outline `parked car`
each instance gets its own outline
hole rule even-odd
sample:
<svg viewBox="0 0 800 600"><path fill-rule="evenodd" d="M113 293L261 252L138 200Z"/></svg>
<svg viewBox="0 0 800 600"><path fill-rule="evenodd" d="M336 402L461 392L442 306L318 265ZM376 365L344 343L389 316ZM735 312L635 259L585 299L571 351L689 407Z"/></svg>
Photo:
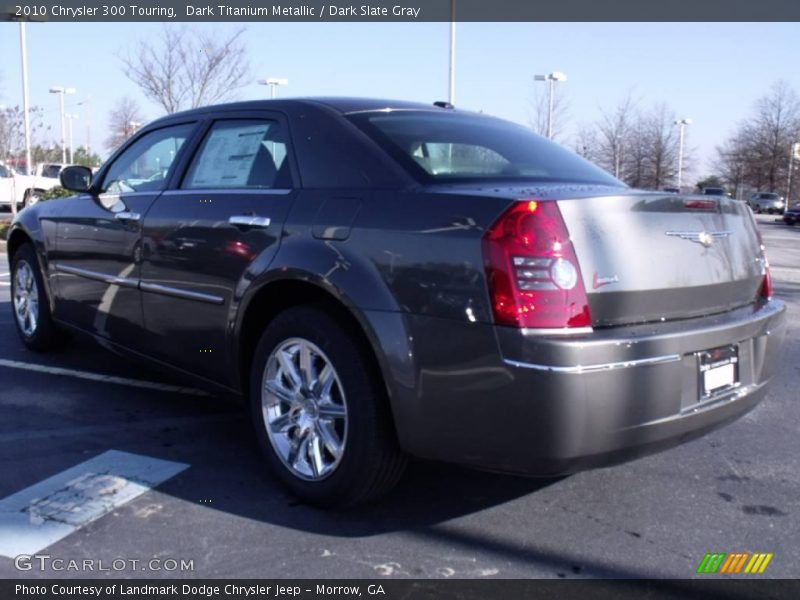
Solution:
<svg viewBox="0 0 800 600"><path fill-rule="evenodd" d="M749 202L749 206L757 213L766 212L770 214L776 213L781 214L784 212L785 206L784 198L777 193L767 192L758 192L751 195Z"/></svg>
<svg viewBox="0 0 800 600"><path fill-rule="evenodd" d="M716 187L705 187L702 192L703 195L722 196L728 196L724 188Z"/></svg>
<svg viewBox="0 0 800 600"><path fill-rule="evenodd" d="M691 440L748 412L763 398L778 361L785 328L784 304L772 298L770 275L754 219L746 206L724 197L709 199L634 190L562 147L513 123L448 107L376 100L326 98L243 102L169 115L141 129L95 175L82 166L63 170L62 183L78 195L25 210L13 222L8 241L14 320L24 345L41 352L63 343L62 330L84 331L121 352L188 376L197 384L247 398L257 438L273 472L296 495L309 503L347 505L377 497L395 484L409 455L513 473L552 476L624 461Z"/></svg>
<svg viewBox="0 0 800 600"><path fill-rule="evenodd" d="M19 209L36 203L41 194L59 185L59 173L66 165L51 163L38 164L32 175L25 175L18 173L8 165L0 163L0 208L9 208L15 200Z"/></svg>
<svg viewBox="0 0 800 600"><path fill-rule="evenodd" d="M793 206L786 209L783 215L783 219L786 224L791 225L795 225L800 219L800 203L798 203Z"/></svg>

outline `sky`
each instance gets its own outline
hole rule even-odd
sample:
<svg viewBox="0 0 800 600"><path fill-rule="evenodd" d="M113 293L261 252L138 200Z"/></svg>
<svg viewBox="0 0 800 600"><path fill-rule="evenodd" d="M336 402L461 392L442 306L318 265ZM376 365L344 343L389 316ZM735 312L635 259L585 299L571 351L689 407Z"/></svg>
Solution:
<svg viewBox="0 0 800 600"><path fill-rule="evenodd" d="M530 125L537 88L532 75L561 70L569 78L556 89L569 100L564 139L569 140L581 124L594 122L630 94L643 109L663 102L678 116L693 119L685 138L699 163L691 175L698 178L711 173L716 148L752 110L754 102L781 78L800 93L800 23L458 23L455 105ZM244 36L254 82L237 91L236 99L267 98L269 90L254 80L269 77L289 78L289 85L278 89L279 96L350 95L431 102L448 98L449 23L249 23ZM32 23L27 25L30 105L43 107L53 142L59 138L58 98L47 90L53 86L76 87L77 94L67 97L67 112L80 114L75 124L75 145L85 144L87 119L80 102L90 95L92 147L97 150L106 136L108 115L117 99L128 95L138 101L147 120L162 116L163 110L147 100L125 76L118 55L132 49L138 40L155 39L163 25L154 23ZM22 105L18 24L2 23L0 31L0 105ZM191 26L224 32L240 26L235 24L208 23Z"/></svg>

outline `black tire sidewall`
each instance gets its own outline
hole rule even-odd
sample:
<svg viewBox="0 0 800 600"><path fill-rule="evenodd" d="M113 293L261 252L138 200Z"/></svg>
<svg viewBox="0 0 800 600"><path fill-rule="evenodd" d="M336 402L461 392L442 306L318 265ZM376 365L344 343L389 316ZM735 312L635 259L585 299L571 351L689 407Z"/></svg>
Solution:
<svg viewBox="0 0 800 600"><path fill-rule="evenodd" d="M37 255L31 244L25 243L17 249L12 258L11 271L11 304L14 324L19 336L25 345L32 350L41 351L55 347L62 340L52 320L49 303L49 298L44 283ZM37 288L38 300L38 313L36 329L32 336L27 336L22 330L17 320L13 301L15 289L17 266L23 259L32 270Z"/></svg>
<svg viewBox="0 0 800 600"><path fill-rule="evenodd" d="M358 502L367 492L380 467L382 456L393 449L385 447L396 443L393 430L387 421L387 402L379 380L361 348L349 331L323 310L309 307L298 307L286 311L277 316L266 329L255 352L250 381L250 409L259 444L274 474L297 496L309 503L322 506L345 506ZM273 349L289 338L303 338L315 344L326 354L336 371L344 391L348 422L344 454L338 466L328 477L319 481L306 481L292 474L277 455L269 439L261 409L261 386L267 360Z"/></svg>

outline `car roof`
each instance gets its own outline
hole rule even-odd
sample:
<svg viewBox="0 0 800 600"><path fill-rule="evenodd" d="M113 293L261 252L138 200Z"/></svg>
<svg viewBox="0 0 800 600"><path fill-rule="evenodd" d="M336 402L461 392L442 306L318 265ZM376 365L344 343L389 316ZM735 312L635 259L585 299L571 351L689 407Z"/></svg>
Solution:
<svg viewBox="0 0 800 600"><path fill-rule="evenodd" d="M366 111L395 110L447 110L443 107L425 103L399 100L350 97L302 97L298 98L278 99L265 99L210 105L166 115L157 121L224 111L271 109L278 110L313 105L323 105L343 114Z"/></svg>

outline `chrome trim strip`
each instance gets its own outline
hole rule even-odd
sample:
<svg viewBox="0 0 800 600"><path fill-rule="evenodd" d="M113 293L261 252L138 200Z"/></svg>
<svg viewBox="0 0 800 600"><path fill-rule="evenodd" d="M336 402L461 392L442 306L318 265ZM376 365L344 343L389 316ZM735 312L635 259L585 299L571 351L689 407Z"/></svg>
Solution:
<svg viewBox="0 0 800 600"><path fill-rule="evenodd" d="M231 194L235 195L246 194L250 194L254 195L259 194L286 195L291 193L294 189L280 188L197 188L195 189L185 189L167 190L162 193L163 196L197 195L210 194Z"/></svg>
<svg viewBox="0 0 800 600"><path fill-rule="evenodd" d="M521 362L508 359L504 359L505 363L510 366L560 373L570 373L575 374L606 371L632 367L662 364L674 362L681 360L681 356L676 354L668 355L618 362L587 365L567 366L558 366Z"/></svg>
<svg viewBox="0 0 800 600"><path fill-rule="evenodd" d="M524 328L520 330L523 335L535 335L539 336L544 335L556 335L561 336L566 335L593 334L593 327L588 326L586 327L562 328Z"/></svg>
<svg viewBox="0 0 800 600"><path fill-rule="evenodd" d="M151 190L149 191L136 191L114 192L100 192L97 196L102 199L120 198L124 198L141 196L154 196L160 194L162 190Z"/></svg>
<svg viewBox="0 0 800 600"><path fill-rule="evenodd" d="M142 291L160 294L184 299L200 301L220 305L225 303L223 297L171 287L153 283L144 282L140 282L139 287Z"/></svg>
<svg viewBox="0 0 800 600"><path fill-rule="evenodd" d="M56 263L54 266L56 271L75 275L94 280L129 288L137 288L139 283L137 279L128 278L114 275L110 275L93 271Z"/></svg>

